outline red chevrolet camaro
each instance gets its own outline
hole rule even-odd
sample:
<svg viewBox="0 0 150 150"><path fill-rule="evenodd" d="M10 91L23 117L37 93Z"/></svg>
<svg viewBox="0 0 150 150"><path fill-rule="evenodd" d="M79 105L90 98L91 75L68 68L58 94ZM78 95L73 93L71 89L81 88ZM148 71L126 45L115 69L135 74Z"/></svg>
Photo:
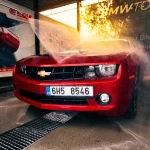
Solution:
<svg viewBox="0 0 150 150"><path fill-rule="evenodd" d="M0 44L2 44L6 46L7 47L11 48L11 49L13 53L17 51L19 47L20 43L19 38L14 34L7 29L3 27L0 27Z"/></svg>
<svg viewBox="0 0 150 150"><path fill-rule="evenodd" d="M13 77L14 93L17 98L32 105L41 109L54 110L83 111L92 111L100 113L105 115L112 116L125 115L131 118L136 117L137 100L138 92L140 81L142 77L142 73L140 65L140 59L136 52L133 49L132 43L126 40L117 40L112 40L91 42L87 42L74 47L72 49L75 53L69 53L72 51L64 52L60 53L59 57L63 58L61 62L57 60L51 55L47 55L31 56L18 61L14 68Z"/></svg>

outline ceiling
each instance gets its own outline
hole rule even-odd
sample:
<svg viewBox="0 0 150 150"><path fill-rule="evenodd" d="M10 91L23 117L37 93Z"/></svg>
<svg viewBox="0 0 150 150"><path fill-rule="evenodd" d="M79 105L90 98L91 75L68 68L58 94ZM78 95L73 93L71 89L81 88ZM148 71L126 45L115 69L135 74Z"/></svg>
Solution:
<svg viewBox="0 0 150 150"><path fill-rule="evenodd" d="M32 10L35 10L35 2L36 4L38 3L39 12L42 11L53 8L55 8L69 4L79 1L77 0L8 0L19 5L23 6Z"/></svg>

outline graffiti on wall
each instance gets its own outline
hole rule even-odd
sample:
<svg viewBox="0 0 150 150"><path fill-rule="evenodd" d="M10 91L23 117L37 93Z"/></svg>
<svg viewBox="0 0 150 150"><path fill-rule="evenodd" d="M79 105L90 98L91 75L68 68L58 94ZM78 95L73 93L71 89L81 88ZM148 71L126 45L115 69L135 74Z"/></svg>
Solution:
<svg viewBox="0 0 150 150"><path fill-rule="evenodd" d="M136 2L129 4L128 3L126 4L114 7L110 7L109 10L108 14L111 15L115 15L120 14L133 12L142 11L150 10L150 2L148 1L139 1L137 2Z"/></svg>
<svg viewBox="0 0 150 150"><path fill-rule="evenodd" d="M144 44L146 49L150 50L150 28L149 30L150 22L150 14L149 16L150 10L150 2L148 1L139 1L123 0L119 1L113 0L112 3L108 3L108 1L103 2L87 6L83 8L82 9L81 16L82 22L84 26L86 25L89 30L90 33L93 32L93 34L99 37L99 39L118 38L127 38L127 39L131 38L139 41Z"/></svg>

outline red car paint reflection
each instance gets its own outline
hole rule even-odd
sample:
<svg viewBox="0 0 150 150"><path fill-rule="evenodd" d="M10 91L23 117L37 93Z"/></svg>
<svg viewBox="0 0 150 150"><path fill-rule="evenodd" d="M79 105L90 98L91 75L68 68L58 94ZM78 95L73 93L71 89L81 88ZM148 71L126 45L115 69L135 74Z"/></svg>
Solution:
<svg viewBox="0 0 150 150"><path fill-rule="evenodd" d="M14 34L7 29L2 27L0 27L0 44L2 44L6 46L7 47L11 48L12 52L16 52L18 50L20 43L19 38Z"/></svg>
<svg viewBox="0 0 150 150"><path fill-rule="evenodd" d="M14 93L17 98L32 105L41 109L56 110L83 111L91 111L98 112L102 114L112 116L116 116L125 114L131 117L135 117L136 113L137 91L140 81L142 77L142 70L140 67L140 58L135 54L131 54L128 52L119 52L112 54L100 54L94 55L93 50L90 56L84 55L71 56L63 61L61 64L51 56L33 56L25 58L17 62L13 74ZM112 41L105 41L105 51L110 43L110 48L118 42L123 44L124 50L126 45L130 46L130 42L123 40L114 40ZM106 76L106 73L112 74L110 76ZM104 51L104 49L100 49L99 45L99 51ZM66 92L68 96L62 95ZM68 88L65 92L64 89L67 87ZM91 47L87 46L86 48L88 49ZM55 89L52 87L56 87L57 89ZM87 91L89 87L90 91ZM58 88L58 86L63 88ZM53 89L50 89L51 86Z"/></svg>

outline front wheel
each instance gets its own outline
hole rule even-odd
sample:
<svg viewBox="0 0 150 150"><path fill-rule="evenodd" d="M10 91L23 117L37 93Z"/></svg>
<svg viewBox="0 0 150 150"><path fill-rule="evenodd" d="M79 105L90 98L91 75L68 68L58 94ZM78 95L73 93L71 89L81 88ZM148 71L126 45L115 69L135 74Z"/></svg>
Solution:
<svg viewBox="0 0 150 150"><path fill-rule="evenodd" d="M126 118L133 119L136 117L137 111L137 102L138 96L140 85L140 68L138 67L136 72L135 75L134 83L133 92L130 104L129 105L128 109L125 115Z"/></svg>

